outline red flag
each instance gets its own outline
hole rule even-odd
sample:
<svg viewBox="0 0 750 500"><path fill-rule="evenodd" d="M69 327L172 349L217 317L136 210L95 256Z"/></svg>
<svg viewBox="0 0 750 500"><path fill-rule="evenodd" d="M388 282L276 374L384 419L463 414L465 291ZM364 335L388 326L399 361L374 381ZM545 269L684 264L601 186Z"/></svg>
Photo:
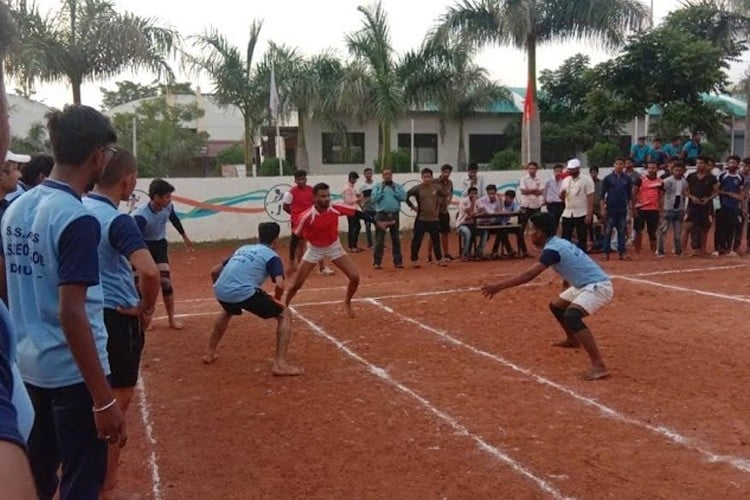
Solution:
<svg viewBox="0 0 750 500"><path fill-rule="evenodd" d="M532 87L529 85L527 88L525 97L524 101L523 120L526 122L530 121L532 117L536 114L536 108L535 97L532 91Z"/></svg>

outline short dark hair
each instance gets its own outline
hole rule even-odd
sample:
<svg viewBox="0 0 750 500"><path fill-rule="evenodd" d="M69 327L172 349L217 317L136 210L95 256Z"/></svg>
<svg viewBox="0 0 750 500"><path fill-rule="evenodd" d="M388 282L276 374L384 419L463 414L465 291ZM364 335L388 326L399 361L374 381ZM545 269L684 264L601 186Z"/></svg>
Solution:
<svg viewBox="0 0 750 500"><path fill-rule="evenodd" d="M123 148L118 147L115 152L112 158L105 168L103 174L97 182L98 185L106 188L114 186L122 180L125 176L133 174L137 171L137 161L130 151Z"/></svg>
<svg viewBox="0 0 750 500"><path fill-rule="evenodd" d="M467 190L467 194L476 193L478 194L478 189L476 186L472 186Z"/></svg>
<svg viewBox="0 0 750 500"><path fill-rule="evenodd" d="M530 219L535 228L542 232L547 238L554 236L556 232L556 226L554 218L550 213L543 212L532 215Z"/></svg>
<svg viewBox="0 0 750 500"><path fill-rule="evenodd" d="M330 190L330 186L324 182L320 182L313 187L313 194L317 195L319 191L328 190Z"/></svg>
<svg viewBox="0 0 750 500"><path fill-rule="evenodd" d="M658 160L654 159L650 159L645 163L650 164L656 164L658 167Z"/></svg>
<svg viewBox="0 0 750 500"><path fill-rule="evenodd" d="M511 198L515 198L516 197L516 193L515 190L510 189L505 191L504 195Z"/></svg>
<svg viewBox="0 0 750 500"><path fill-rule="evenodd" d="M433 171L429 168L426 167L421 170L421 175L428 174L433 175Z"/></svg>
<svg viewBox="0 0 750 500"><path fill-rule="evenodd" d="M680 136L673 136L671 141L674 142L678 140L682 141L682 137Z"/></svg>
<svg viewBox="0 0 750 500"><path fill-rule="evenodd" d="M681 161L680 162L679 160L674 163L673 168L685 168L685 164Z"/></svg>
<svg viewBox="0 0 750 500"><path fill-rule="evenodd" d="M280 226L275 222L261 222L258 227L258 241L263 244L270 244L279 237L280 231Z"/></svg>
<svg viewBox="0 0 750 500"><path fill-rule="evenodd" d="M626 158L621 156L617 157L614 159L615 163L619 161L625 162L626 160Z"/></svg>
<svg viewBox="0 0 750 500"><path fill-rule="evenodd" d="M446 171L451 172L453 171L453 167L449 164L445 164L441 166L441 171Z"/></svg>
<svg viewBox="0 0 750 500"><path fill-rule="evenodd" d="M643 140L644 141L646 140L646 136L641 136L636 139L639 141Z"/></svg>
<svg viewBox="0 0 750 500"><path fill-rule="evenodd" d="M374 169L370 167L366 167L363 171L364 173L365 171L365 173L369 171L372 172L373 170Z"/></svg>
<svg viewBox="0 0 750 500"><path fill-rule="evenodd" d="M30 162L22 167L22 175L21 180L26 186L30 188L37 185L39 176L43 174L46 178L49 176L54 165L54 158L50 155L46 153L39 153L32 155Z"/></svg>
<svg viewBox="0 0 750 500"><path fill-rule="evenodd" d="M743 159L743 163L748 164L746 165L750 165L750 157L745 157L747 158Z"/></svg>
<svg viewBox="0 0 750 500"><path fill-rule="evenodd" d="M742 161L738 155L730 155L726 160L726 161L733 160L737 161L738 163Z"/></svg>
<svg viewBox="0 0 750 500"><path fill-rule="evenodd" d="M699 156L695 159L698 160L702 161L705 163L712 161L708 156L702 155L700 156Z"/></svg>
<svg viewBox="0 0 750 500"><path fill-rule="evenodd" d="M305 178L307 177L307 172L306 170L298 169L294 172L294 179Z"/></svg>
<svg viewBox="0 0 750 500"><path fill-rule="evenodd" d="M497 186L494 184L490 184L488 185L487 185L485 190L488 191L497 191Z"/></svg>
<svg viewBox="0 0 750 500"><path fill-rule="evenodd" d="M564 169L564 165L560 164L556 164L553 166L553 170L560 169Z"/></svg>
<svg viewBox="0 0 750 500"><path fill-rule="evenodd" d="M596 172L598 173L600 169L599 168L598 166L592 166L588 168L590 173Z"/></svg>
<svg viewBox="0 0 750 500"><path fill-rule="evenodd" d="M467 170L470 171L475 170L479 170L478 164L476 163L470 163Z"/></svg>
<svg viewBox="0 0 750 500"><path fill-rule="evenodd" d="M538 163L534 161L530 161L529 163L528 161L527 167L532 165L538 168L539 167Z"/></svg>
<svg viewBox="0 0 750 500"><path fill-rule="evenodd" d="M117 135L109 119L101 113L93 108L83 105L66 105L62 111L53 111L47 114L47 126L54 156L58 164L81 165L96 150L117 142Z"/></svg>
<svg viewBox="0 0 750 500"><path fill-rule="evenodd" d="M357 179L359 178L359 174L355 171L350 171L348 175L348 178L351 179Z"/></svg>
<svg viewBox="0 0 750 500"><path fill-rule="evenodd" d="M152 200L156 196L164 196L172 193L176 190L174 186L168 182L160 178L156 178L152 180L149 186L149 196Z"/></svg>
<svg viewBox="0 0 750 500"><path fill-rule="evenodd" d="M651 141L654 142L661 142L661 138L660 137L656 137Z"/></svg>

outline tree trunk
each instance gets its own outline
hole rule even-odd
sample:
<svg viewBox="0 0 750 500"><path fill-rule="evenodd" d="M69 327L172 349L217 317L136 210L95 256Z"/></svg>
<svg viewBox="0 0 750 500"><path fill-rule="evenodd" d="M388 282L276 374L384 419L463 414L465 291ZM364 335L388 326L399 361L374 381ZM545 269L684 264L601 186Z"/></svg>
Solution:
<svg viewBox="0 0 750 500"><path fill-rule="evenodd" d="M465 143L464 132L464 120L460 119L458 123L459 134L458 143L457 167L457 171L462 171L466 170L467 164Z"/></svg>
<svg viewBox="0 0 750 500"><path fill-rule="evenodd" d="M81 82L79 81L72 80L71 82L73 94L73 103L76 104L81 104Z"/></svg>
<svg viewBox="0 0 750 500"><path fill-rule="evenodd" d="M541 152L541 131L540 118L537 103L536 57L536 37L532 34L527 37L527 52L528 62L527 85L528 85L527 94L532 100L533 104L533 112L528 121L524 121L522 129L522 163L526 164L531 161L542 163Z"/></svg>
<svg viewBox="0 0 750 500"><path fill-rule="evenodd" d="M249 114L246 114L244 120L244 135L243 152L246 169L246 176L252 176L252 167L254 156L253 140L251 131L252 127L249 118L248 119Z"/></svg>
<svg viewBox="0 0 750 500"><path fill-rule="evenodd" d="M298 128L297 135L296 162L296 168L304 170L309 170L309 163L308 152L306 146L304 118L305 113L301 108L298 112Z"/></svg>
<svg viewBox="0 0 750 500"><path fill-rule="evenodd" d="M381 171L386 168L393 169L391 154L391 128L390 124L384 123L382 125L382 149L383 153L382 156Z"/></svg>
<svg viewBox="0 0 750 500"><path fill-rule="evenodd" d="M743 146L743 157L747 157L750 156L750 79L746 85L746 109L745 126Z"/></svg>

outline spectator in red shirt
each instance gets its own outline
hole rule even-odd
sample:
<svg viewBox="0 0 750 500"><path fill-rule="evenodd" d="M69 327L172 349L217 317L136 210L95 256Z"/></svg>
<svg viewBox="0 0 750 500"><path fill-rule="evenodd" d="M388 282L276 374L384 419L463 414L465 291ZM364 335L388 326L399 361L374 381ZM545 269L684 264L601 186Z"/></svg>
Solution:
<svg viewBox="0 0 750 500"><path fill-rule="evenodd" d="M357 215L358 208L342 204L330 204L330 187L324 183L320 183L313 186L314 205L300 216L299 222L294 232L297 236L307 241L307 249L303 256L301 265L287 294L285 304L288 305L302 286L314 267L328 257L349 279L345 303L346 311L350 318L355 316L351 306L351 301L359 285L359 273L353 261L343 248L339 239L339 217L344 216L351 217Z"/></svg>
<svg viewBox="0 0 750 500"><path fill-rule="evenodd" d="M640 257L642 246L642 234L645 228L648 232L650 250L656 253L657 233L663 207L664 185L663 181L658 175L658 164L654 159L647 161L647 173L635 185L636 210L634 223L635 233L634 245L636 253Z"/></svg>

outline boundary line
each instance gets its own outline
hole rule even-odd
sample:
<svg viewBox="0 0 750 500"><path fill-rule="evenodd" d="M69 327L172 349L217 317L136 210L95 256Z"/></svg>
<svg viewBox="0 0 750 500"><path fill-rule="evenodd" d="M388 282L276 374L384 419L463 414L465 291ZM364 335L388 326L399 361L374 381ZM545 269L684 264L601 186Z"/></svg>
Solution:
<svg viewBox="0 0 750 500"><path fill-rule="evenodd" d="M521 374L541 385L550 387L569 396L575 400L587 406L595 408L608 418L648 430L664 438L673 443L698 452L710 463L725 463L744 473L750 473L750 459L743 458L730 455L720 455L709 450L696 441L662 425L653 425L625 415L597 400L583 395L574 390L535 373L529 369L520 366L499 355L493 354L475 347L451 335L445 331L430 326L420 321L398 312L392 308L381 303L374 299L369 299L368 302L393 315L441 338L455 345L466 349L480 356L490 359L511 370Z"/></svg>
<svg viewBox="0 0 750 500"><path fill-rule="evenodd" d="M150 408L147 399L145 386L143 380L143 374L139 372L139 376L136 388L138 395L138 405L140 409L141 418L145 433L146 439L149 449L149 456L148 463L151 470L152 482L152 492L154 500L162 500L161 483L156 451L156 441L153 435L153 429Z"/></svg>
<svg viewBox="0 0 750 500"><path fill-rule="evenodd" d="M292 306L292 313L303 321L317 335L328 341L345 354L366 367L371 374L414 399L430 413L448 425L457 433L474 441L480 450L485 452L509 466L518 474L532 481L538 488L556 499L563 499L568 498L563 495L551 484L536 475L520 463L508 455L499 448L489 444L480 436L472 433L454 418L433 405L426 399L405 385L393 378L387 370L369 362L321 327L301 314Z"/></svg>
<svg viewBox="0 0 750 500"><path fill-rule="evenodd" d="M653 286L680 292L689 293L710 297L745 303L750 303L750 299L742 296L712 292L672 285L665 284L654 281L618 275L613 275L612 278L619 279L637 284Z"/></svg>
<svg viewBox="0 0 750 500"><path fill-rule="evenodd" d="M713 271L737 269L747 267L744 263L737 265L713 266L709 267L697 268L677 269L660 271L639 273L626 276L630 277L648 277L653 276L677 274L694 273L704 271Z"/></svg>

